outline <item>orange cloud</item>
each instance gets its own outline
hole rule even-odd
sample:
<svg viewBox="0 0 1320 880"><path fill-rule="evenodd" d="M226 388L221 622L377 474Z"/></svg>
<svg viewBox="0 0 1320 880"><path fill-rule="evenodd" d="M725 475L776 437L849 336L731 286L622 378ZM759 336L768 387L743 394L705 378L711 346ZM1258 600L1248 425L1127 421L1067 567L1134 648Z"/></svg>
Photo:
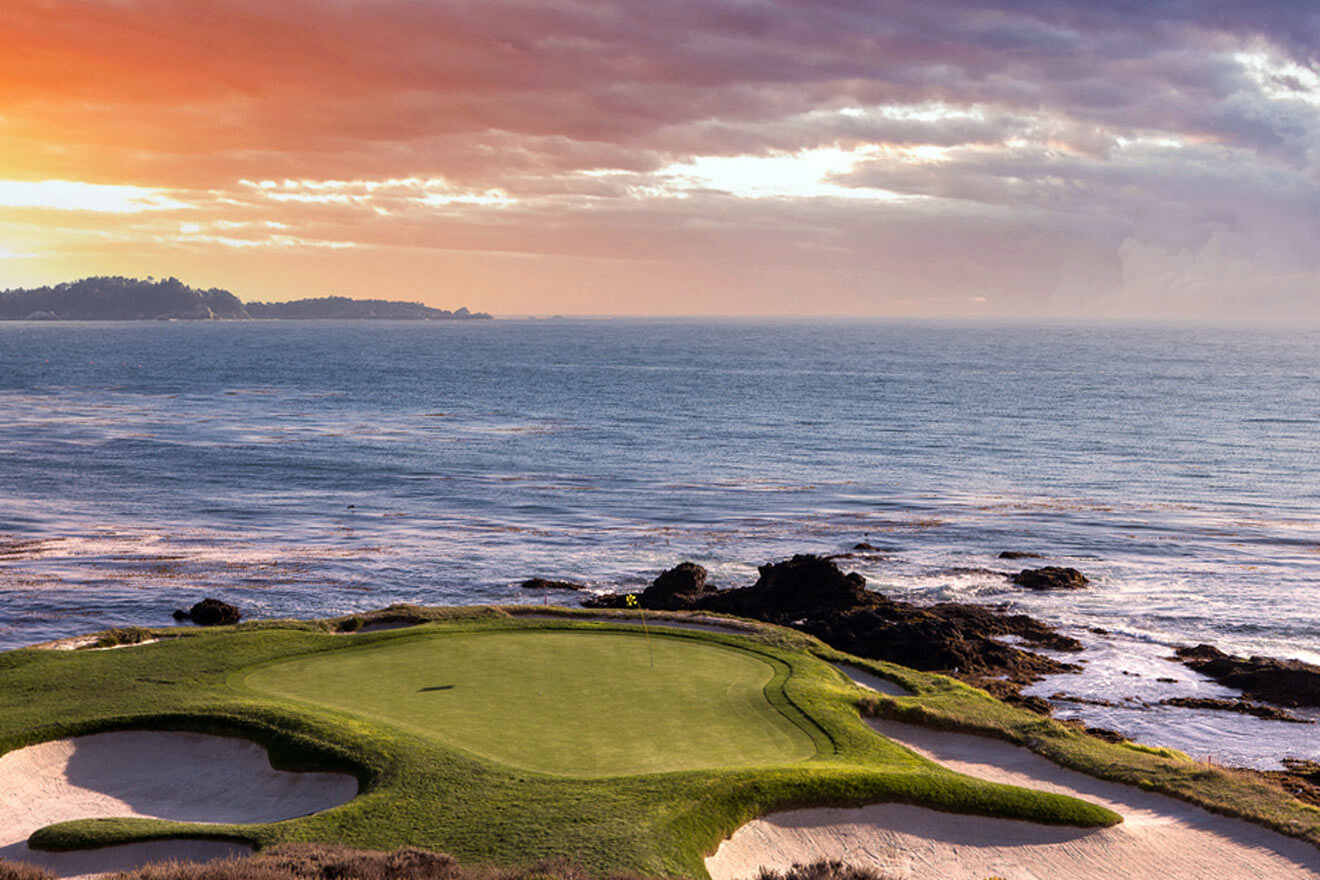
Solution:
<svg viewBox="0 0 1320 880"><path fill-rule="evenodd" d="M0 19L0 284L37 283L101 272L168 275L262 299L325 293L379 295L382 279L440 306L456 287L475 292L470 306L492 311L945 313L983 298L1002 314L1119 312L1151 296L1150 277L1192 254L1232 269L1254 264L1288 308L1302 308L1320 269L1309 240L1320 199L1314 144L1320 140L1320 85L1306 51L1320 41L1320 16L1281 0L1200 19L1191 6L1137 13L1066 0L959 0L953 3L811 4L796 0L687 3L417 0L209 0L8 0Z"/></svg>

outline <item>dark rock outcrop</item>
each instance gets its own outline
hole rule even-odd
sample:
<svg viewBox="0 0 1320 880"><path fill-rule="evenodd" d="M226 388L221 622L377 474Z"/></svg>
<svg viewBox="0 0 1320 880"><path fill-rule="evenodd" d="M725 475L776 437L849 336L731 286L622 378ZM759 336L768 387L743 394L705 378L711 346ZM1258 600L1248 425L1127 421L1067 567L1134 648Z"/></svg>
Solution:
<svg viewBox="0 0 1320 880"><path fill-rule="evenodd" d="M1087 705L1114 708L1121 704L1110 700L1095 698L1091 698L1068 694L1063 692L1055 692L1048 698L1053 702L1065 702L1083 705Z"/></svg>
<svg viewBox="0 0 1320 880"><path fill-rule="evenodd" d="M1320 707L1320 667L1297 660L1283 660L1260 656L1245 658L1227 654L1208 644L1202 644L1194 647L1182 647L1175 650L1175 658L1187 666L1213 679L1222 685L1240 690L1247 698L1293 708L1304 706Z"/></svg>
<svg viewBox="0 0 1320 880"><path fill-rule="evenodd" d="M1127 738L1120 732L1107 728L1091 726L1083 728L1087 734L1110 743L1120 744L1127 741Z"/></svg>
<svg viewBox="0 0 1320 880"><path fill-rule="evenodd" d="M789 560L760 566L758 581L751 587L714 592L702 599L701 606L704 610L720 611L773 622L791 624L798 618L807 617L818 618L831 614L838 614L868 603L872 594L865 590L866 579L857 573L844 574L833 561L812 555L796 555Z"/></svg>
<svg viewBox="0 0 1320 880"><path fill-rule="evenodd" d="M1068 590L1085 588L1089 583L1088 579L1078 570L1074 568L1049 566L1036 569L1025 569L1012 576L1012 581L1019 586L1035 590Z"/></svg>
<svg viewBox="0 0 1320 880"><path fill-rule="evenodd" d="M707 571L701 566L691 562L684 562L661 573L649 586L638 594L640 607L656 610L687 610L695 607L699 599L718 592L707 584ZM627 599L630 593L608 593L587 598L582 603L585 608L627 608Z"/></svg>
<svg viewBox="0 0 1320 880"><path fill-rule="evenodd" d="M713 591L707 584L707 572L705 568L689 561L685 561L674 567L661 573L641 595L640 600L642 607L669 610L674 610L689 607L702 595Z"/></svg>
<svg viewBox="0 0 1320 880"><path fill-rule="evenodd" d="M998 554L998 559L1011 560L1016 560L1030 558L1042 558L1042 555L1038 553L1021 551L1003 551Z"/></svg>
<svg viewBox="0 0 1320 880"><path fill-rule="evenodd" d="M534 577L521 582L520 587L531 590L559 590L580 591L585 589L584 585L570 581L546 579L539 577Z"/></svg>
<svg viewBox="0 0 1320 880"><path fill-rule="evenodd" d="M800 554L788 560L760 566L758 581L750 587L721 590L705 588L688 592L647 590L641 594L642 607L670 610L696 610L726 613L798 628L839 649L865 657L895 662L918 669L950 672L999 696L1014 697L1019 687L1049 674L1078 670L1076 666L999 641L995 637L1016 636L1031 645L1066 651L1081 650L1082 644L1025 615L1006 615L982 606L948 603L925 607L895 600L866 589L866 579L856 573L844 573L832 559ZM584 604L599 607L621 607L624 594L597 597Z"/></svg>
<svg viewBox="0 0 1320 880"><path fill-rule="evenodd" d="M237 607L217 599L208 597L193 605L188 611L177 610L172 614L175 620L190 620L194 623L201 626L209 626L224 625L236 623L241 619L241 613Z"/></svg>
<svg viewBox="0 0 1320 880"><path fill-rule="evenodd" d="M1283 709L1242 700L1198 697L1173 697L1162 700L1160 704L1185 708L1225 711L1249 715L1269 720L1308 724L1315 723L1310 720L1296 716Z"/></svg>

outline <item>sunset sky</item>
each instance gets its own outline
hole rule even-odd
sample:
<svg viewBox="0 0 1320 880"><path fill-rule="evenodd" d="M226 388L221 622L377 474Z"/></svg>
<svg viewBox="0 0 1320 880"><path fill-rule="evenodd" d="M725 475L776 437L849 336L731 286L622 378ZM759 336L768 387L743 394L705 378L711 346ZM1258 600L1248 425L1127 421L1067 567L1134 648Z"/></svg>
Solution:
<svg viewBox="0 0 1320 880"><path fill-rule="evenodd" d="M669 2L665 0L278 0L3 0L0 28L0 289L103 274L175 276L194 286L228 288L247 301L336 294L404 299L511 314L829 314L996 317L1320 317L1320 5L1313 0L1007 0Z"/></svg>

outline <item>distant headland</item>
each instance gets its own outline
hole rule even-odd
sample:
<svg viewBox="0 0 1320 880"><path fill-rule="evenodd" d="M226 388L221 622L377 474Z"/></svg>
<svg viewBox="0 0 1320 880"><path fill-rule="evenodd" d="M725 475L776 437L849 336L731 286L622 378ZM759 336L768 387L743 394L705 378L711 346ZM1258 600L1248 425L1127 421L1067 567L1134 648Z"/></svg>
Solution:
<svg viewBox="0 0 1320 880"><path fill-rule="evenodd" d="M491 315L462 307L452 311L425 306L421 303L331 296L284 302L244 302L227 290L215 288L204 290L192 288L173 277L160 280L105 276L31 289L0 290L0 320L168 320L325 319L463 320L490 319Z"/></svg>

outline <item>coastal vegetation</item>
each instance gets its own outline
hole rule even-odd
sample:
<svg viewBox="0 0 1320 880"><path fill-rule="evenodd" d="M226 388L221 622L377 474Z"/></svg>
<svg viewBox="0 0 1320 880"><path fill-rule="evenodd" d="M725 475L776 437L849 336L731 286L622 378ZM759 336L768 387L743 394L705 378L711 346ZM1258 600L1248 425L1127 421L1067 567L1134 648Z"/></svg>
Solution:
<svg viewBox="0 0 1320 880"><path fill-rule="evenodd" d="M1194 761L1173 750L1102 741L1072 726L1016 708L954 679L844 653L795 630L705 613L651 612L655 668L630 612L511 607L435 608L395 606L373 613L321 621L256 621L208 629L155 628L88 642L124 645L124 650L19 650L0 655L0 753L57 738L121 729L187 730L247 737L266 745L277 768L351 771L361 794L344 805L295 820L242 825L204 825L157 819L83 819L40 828L29 840L33 848L63 850L145 839L215 837L247 841L272 854L282 845L314 843L383 851L413 846L451 854L466 867L489 871L529 870L540 862L582 875L704 876L702 857L739 826L761 814L794 807L892 801L1045 823L1100 827L1119 820L1107 809L1070 798L990 783L950 772L877 735L861 721L867 715L1005 739L1095 776L1167 794L1320 844L1320 810L1304 805L1267 780ZM867 671L909 692L897 697L861 689L834 665ZM713 686L720 665L732 670L733 687Z"/></svg>
<svg viewBox="0 0 1320 880"><path fill-rule="evenodd" d="M310 816L271 823L204 825L160 819L85 819L41 828L28 841L35 849L71 849L144 839L215 837L248 841L264 850L281 843L318 842L381 850L410 845L451 854L467 866L525 866L544 859L565 858L593 873L704 876L702 856L749 819L787 807L897 801L959 812L1080 826L1112 825L1120 817L1101 807L1063 796L990 783L953 773L875 734L858 715L864 692L822 658L820 642L784 629L751 625L737 633L654 628L655 670L636 626L545 613L545 609L394 609L379 615L332 621L263 621L209 629L153 629L155 641L115 650L19 650L0 655L0 752L63 737L123 729L186 730L244 736L269 747L273 763L284 769L338 769L355 773L362 791L355 800ZM715 658L738 669L732 692L710 685ZM435 621L381 632L378 626L429 618ZM573 754L574 746L599 755L590 767ZM534 684L520 695L496 677ZM569 659L586 648L587 660Z"/></svg>
<svg viewBox="0 0 1320 880"><path fill-rule="evenodd" d="M487 313L471 312L465 306L454 311L429 307L419 303L372 299L359 300L340 296L332 296L273 303L263 302L244 303L227 289L193 289L176 278L142 280L116 276L101 276L32 289L0 290L0 320L138 320L161 319L195 320L216 319L327 319L463 320L491 318Z"/></svg>

